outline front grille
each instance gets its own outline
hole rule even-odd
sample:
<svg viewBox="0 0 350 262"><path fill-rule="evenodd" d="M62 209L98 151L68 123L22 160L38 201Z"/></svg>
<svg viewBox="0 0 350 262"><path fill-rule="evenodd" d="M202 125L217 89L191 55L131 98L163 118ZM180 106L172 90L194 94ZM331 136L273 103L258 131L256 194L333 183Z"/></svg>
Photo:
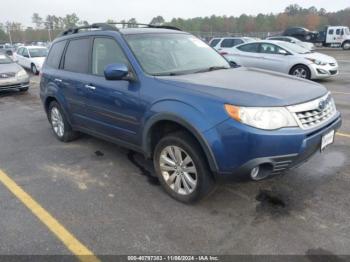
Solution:
<svg viewBox="0 0 350 262"><path fill-rule="evenodd" d="M288 107L288 108L294 115L298 123L301 128L306 129L314 128L321 125L332 117L336 114L336 109L334 101L329 92L327 95L321 98L306 103Z"/></svg>
<svg viewBox="0 0 350 262"><path fill-rule="evenodd" d="M5 73L0 73L0 79L5 79L15 77L16 73L12 72L7 72Z"/></svg>

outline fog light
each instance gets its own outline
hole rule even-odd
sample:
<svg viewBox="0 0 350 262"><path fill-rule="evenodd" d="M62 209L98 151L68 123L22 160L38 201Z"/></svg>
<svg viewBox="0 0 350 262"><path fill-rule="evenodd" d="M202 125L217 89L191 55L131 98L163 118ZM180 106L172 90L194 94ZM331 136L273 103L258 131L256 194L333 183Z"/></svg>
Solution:
<svg viewBox="0 0 350 262"><path fill-rule="evenodd" d="M317 72L320 74L327 74L329 73L325 70L321 69L317 69Z"/></svg>
<svg viewBox="0 0 350 262"><path fill-rule="evenodd" d="M260 167L258 166L256 167L251 170L251 174L250 175L253 180L259 180L259 175Z"/></svg>

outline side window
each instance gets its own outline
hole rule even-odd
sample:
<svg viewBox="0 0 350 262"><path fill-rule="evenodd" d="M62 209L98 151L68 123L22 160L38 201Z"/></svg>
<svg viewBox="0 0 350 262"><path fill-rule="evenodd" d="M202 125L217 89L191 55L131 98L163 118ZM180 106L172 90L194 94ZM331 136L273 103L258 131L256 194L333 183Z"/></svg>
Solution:
<svg viewBox="0 0 350 262"><path fill-rule="evenodd" d="M51 48L48 56L46 62L47 65L58 70L61 59L62 54L67 41L62 41L54 44Z"/></svg>
<svg viewBox="0 0 350 262"><path fill-rule="evenodd" d="M123 52L121 48L115 40L110 38L95 38L93 46L92 59L92 73L95 75L104 76L104 70L106 66L115 63L119 63L124 64L128 66L129 65L128 61Z"/></svg>
<svg viewBox="0 0 350 262"><path fill-rule="evenodd" d="M220 41L220 39L213 39L210 44L211 47L215 47Z"/></svg>
<svg viewBox="0 0 350 262"><path fill-rule="evenodd" d="M23 48L22 54L21 55L25 57L29 57L29 53L27 48Z"/></svg>
<svg viewBox="0 0 350 262"><path fill-rule="evenodd" d="M19 55L22 55L23 49L24 48L19 48L17 51L18 56Z"/></svg>
<svg viewBox="0 0 350 262"><path fill-rule="evenodd" d="M246 44L238 47L236 47L240 50L244 52L258 53L258 49L259 45L258 43L252 43L250 44Z"/></svg>
<svg viewBox="0 0 350 262"><path fill-rule="evenodd" d="M234 46L244 43L243 40L239 39L235 39L234 42Z"/></svg>
<svg viewBox="0 0 350 262"><path fill-rule="evenodd" d="M79 73L88 73L89 69L89 65L90 43L90 39L88 38L82 38L80 39L76 39L69 42L64 61L64 69L68 71Z"/></svg>
<svg viewBox="0 0 350 262"><path fill-rule="evenodd" d="M329 35L333 35L334 31L333 29L330 29L328 32Z"/></svg>
<svg viewBox="0 0 350 262"><path fill-rule="evenodd" d="M273 44L267 43L262 43L261 46L260 51L261 53L272 54L280 54L280 51L283 50L283 49Z"/></svg>
<svg viewBox="0 0 350 262"><path fill-rule="evenodd" d="M341 34L341 30L339 29L336 30L336 35L340 35Z"/></svg>
<svg viewBox="0 0 350 262"><path fill-rule="evenodd" d="M224 39L221 44L221 47L225 48L229 48L234 46L234 39Z"/></svg>

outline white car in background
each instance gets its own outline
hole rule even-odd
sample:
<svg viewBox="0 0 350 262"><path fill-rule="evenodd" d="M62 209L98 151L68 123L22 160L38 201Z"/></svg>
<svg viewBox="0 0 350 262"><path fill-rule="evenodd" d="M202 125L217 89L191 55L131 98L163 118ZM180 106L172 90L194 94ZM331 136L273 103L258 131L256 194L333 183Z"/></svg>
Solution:
<svg viewBox="0 0 350 262"><path fill-rule="evenodd" d="M37 75L40 71L47 55L49 50L45 47L35 46L23 46L18 48L16 53L14 53L14 60L20 65L25 68L27 68L31 70L33 74Z"/></svg>
<svg viewBox="0 0 350 262"><path fill-rule="evenodd" d="M315 49L315 45L313 43L307 42L303 42L296 38L288 36L276 36L272 37L269 37L265 40L271 40L282 41L292 43L304 48L310 51L314 51Z"/></svg>
<svg viewBox="0 0 350 262"><path fill-rule="evenodd" d="M221 38L213 38L209 43L210 46L217 50L220 54L225 55L230 54L231 49L235 46L245 43L256 41L256 39L248 37L225 37Z"/></svg>
<svg viewBox="0 0 350 262"><path fill-rule="evenodd" d="M319 53L313 52L294 44L280 41L265 40L251 43L242 44L233 48L230 55L224 55L231 63L242 66L259 68L272 71L284 73L307 79L321 79L330 77L338 74L338 63L333 57Z"/></svg>

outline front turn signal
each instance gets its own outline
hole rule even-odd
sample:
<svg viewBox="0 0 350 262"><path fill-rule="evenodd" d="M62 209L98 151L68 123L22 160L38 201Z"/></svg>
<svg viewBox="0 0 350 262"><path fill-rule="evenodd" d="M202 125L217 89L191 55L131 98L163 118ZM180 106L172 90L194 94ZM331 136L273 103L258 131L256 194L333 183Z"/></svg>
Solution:
<svg viewBox="0 0 350 262"><path fill-rule="evenodd" d="M232 118L238 121L241 121L240 114L240 109L239 107L227 104L225 104L225 109L228 115Z"/></svg>

